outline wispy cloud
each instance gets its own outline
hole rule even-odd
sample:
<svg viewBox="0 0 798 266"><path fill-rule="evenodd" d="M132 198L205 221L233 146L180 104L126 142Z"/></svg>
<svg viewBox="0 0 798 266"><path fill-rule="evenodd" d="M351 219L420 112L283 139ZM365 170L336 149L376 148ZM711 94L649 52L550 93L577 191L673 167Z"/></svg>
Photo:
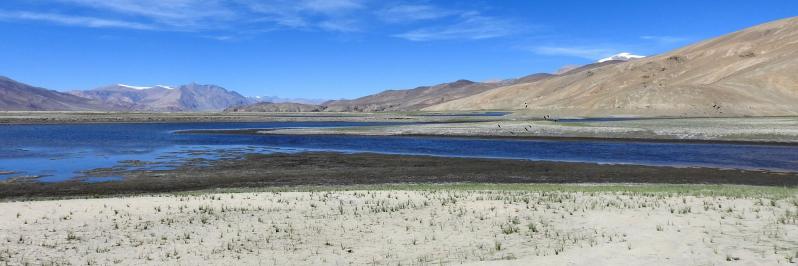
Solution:
<svg viewBox="0 0 798 266"><path fill-rule="evenodd" d="M329 31L338 32L356 32L361 30L359 24L356 20L342 19L333 19L331 20L321 21L318 25L321 29Z"/></svg>
<svg viewBox="0 0 798 266"><path fill-rule="evenodd" d="M365 7L364 0L55 0L73 9L80 8L94 11L98 20L104 17L112 17L117 21L128 21L132 24L147 24L151 28L158 28L164 30L191 31L222 30L240 30L251 31L255 28L278 26L289 28L319 29L333 31L353 31L354 25L351 13ZM72 25L78 24L62 23Z"/></svg>
<svg viewBox="0 0 798 266"><path fill-rule="evenodd" d="M381 10L376 13L381 20L391 23L405 23L438 19L458 14L456 11L444 9L430 5L409 4L407 5L395 5Z"/></svg>
<svg viewBox="0 0 798 266"><path fill-rule="evenodd" d="M647 35L620 42L616 41L584 40L563 39L557 40L550 40L545 45L523 46L519 46L520 49L530 51L540 55L555 56L564 56L581 58L595 60L603 58L623 52L633 52L647 54L651 54L663 50L672 49L673 46L689 41L689 38L673 36L657 35Z"/></svg>
<svg viewBox="0 0 798 266"><path fill-rule="evenodd" d="M112 20L92 17L72 16L48 13L22 12L10 12L0 11L0 20L24 20L41 21L60 24L97 28L121 28L141 30L152 30L157 29L157 26L140 23L116 20Z"/></svg>
<svg viewBox="0 0 798 266"><path fill-rule="evenodd" d="M469 12L461 15L457 21L451 24L422 28L395 35L397 37L413 41L431 41L440 40L463 39L477 40L501 37L510 35L517 32L521 27L509 20L488 16L484 16L476 12Z"/></svg>
<svg viewBox="0 0 798 266"><path fill-rule="evenodd" d="M362 0L274 0L268 1L246 0L234 0L240 5L244 7L247 11L251 12L250 16L254 17L254 21L270 21L282 26L290 28L319 28L325 30L350 32L356 30L354 17L354 12L366 8Z"/></svg>
<svg viewBox="0 0 798 266"><path fill-rule="evenodd" d="M57 0L63 3L96 10L105 15L111 15L108 13L114 13L121 14L132 20L135 18L157 24L166 29L191 30L196 30L208 28L214 28L222 21L228 21L237 19L237 14L221 1L217 0L97 0Z"/></svg>
<svg viewBox="0 0 798 266"><path fill-rule="evenodd" d="M336 14L342 12L346 12L363 8L365 7L363 0L298 0L296 1L292 1L293 3L299 6L303 9L320 13L329 14Z"/></svg>
<svg viewBox="0 0 798 266"><path fill-rule="evenodd" d="M196 32L201 36L224 36L213 39L226 40L235 39L236 35L249 35L253 32L262 32L278 30L302 30L344 33L353 33L376 29L387 35L414 41L426 41L460 39L465 40L475 40L501 37L517 33L521 24L510 19L486 15L478 10L453 9L425 2L421 3L410 0L395 0L390 3L372 0L51 0L46 6L42 3L27 6L30 10L7 11L0 16L3 20L42 21L66 25L100 28L123 28L141 30Z"/></svg>
<svg viewBox="0 0 798 266"><path fill-rule="evenodd" d="M617 49L608 47L584 46L537 46L530 49L531 51L541 55L560 56L565 56L576 57L594 60L612 55L621 51Z"/></svg>

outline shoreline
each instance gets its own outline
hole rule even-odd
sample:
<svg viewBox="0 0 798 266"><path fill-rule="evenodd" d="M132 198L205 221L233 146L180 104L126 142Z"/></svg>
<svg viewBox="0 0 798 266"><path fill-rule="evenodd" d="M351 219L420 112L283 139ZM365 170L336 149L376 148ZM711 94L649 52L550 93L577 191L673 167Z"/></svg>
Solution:
<svg viewBox="0 0 798 266"><path fill-rule="evenodd" d="M702 139L678 139L656 138L635 138L621 137L617 138L605 137L580 137L558 136L514 136L492 135L466 135L444 134L361 134L339 133L317 133L303 134L299 133L295 134L291 133L267 133L271 131L284 130L280 128L273 129L242 129L220 130L184 130L176 131L177 134L220 134L243 135L266 135L283 136L302 135L325 136L349 136L353 137L364 136L401 137L418 137L441 138L483 139L514 140L566 141L621 142L656 143L699 144L724 144L747 145L798 146L798 140L795 142L771 141L752 141L730 140ZM457 122L447 122L450 123L459 123Z"/></svg>
<svg viewBox="0 0 798 266"><path fill-rule="evenodd" d="M661 117L609 120L591 119L557 122L542 120L538 117L522 113L514 113L502 116L459 116L426 115L418 112L394 113L164 113L30 112L0 112L0 125L37 125L139 123L241 123L276 122L377 122L400 123L392 126L357 126L353 127L273 129L267 131L271 134L311 135L370 135L393 136L419 136L512 139L556 140L671 142L678 143L720 143L737 144L798 145L798 117L679 118Z"/></svg>
<svg viewBox="0 0 798 266"><path fill-rule="evenodd" d="M329 113L320 112L298 113L250 113L200 112L179 112L175 113L157 112L30 112L23 111L16 112L0 112L0 125L56 124L92 124L115 123L171 123L214 122L316 122L324 121L335 122L395 122L399 121L418 122L475 122L506 120L509 116L428 116L409 113L359 113L351 112Z"/></svg>

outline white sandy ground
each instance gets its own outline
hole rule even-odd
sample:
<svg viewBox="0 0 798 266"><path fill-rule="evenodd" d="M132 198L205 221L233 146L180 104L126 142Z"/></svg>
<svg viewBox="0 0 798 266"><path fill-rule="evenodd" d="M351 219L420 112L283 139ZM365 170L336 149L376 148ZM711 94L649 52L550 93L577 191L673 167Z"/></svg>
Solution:
<svg viewBox="0 0 798 266"><path fill-rule="evenodd" d="M697 118L663 119L593 122L578 122L560 123L549 121L534 121L521 119L504 121L428 124L364 127L324 128L300 128L282 129L260 132L266 134L345 134L368 135L414 135L479 136L575 137L606 138L674 139L679 140L702 140L798 142L798 117L774 117L772 118Z"/></svg>
<svg viewBox="0 0 798 266"><path fill-rule="evenodd" d="M494 265L785 265L798 261L798 197L779 199L704 197L612 192L548 192L447 190L415 191L268 192L139 196L96 199L80 199L0 203L0 265L50 264L203 265L442 265L461 264Z"/></svg>

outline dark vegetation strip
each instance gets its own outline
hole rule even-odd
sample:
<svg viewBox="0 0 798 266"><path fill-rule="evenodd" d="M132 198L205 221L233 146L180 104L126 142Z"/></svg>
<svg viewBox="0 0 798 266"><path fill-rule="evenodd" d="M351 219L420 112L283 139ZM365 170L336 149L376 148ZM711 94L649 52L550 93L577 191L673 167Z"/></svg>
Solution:
<svg viewBox="0 0 798 266"><path fill-rule="evenodd" d="M347 154L319 152L315 153L281 154L249 154L239 159L206 162L189 163L175 170L116 172L112 169L98 170L91 174L99 176L125 176L124 180L115 182L89 183L76 180L58 183L43 183L21 180L0 183L0 198L23 198L108 195L173 192L223 188L262 188L304 186L342 186L398 184L446 184L450 183L473 184L567 184L588 183L611 184L623 183L656 184L724 184L798 188L798 174L756 171L642 166L630 165L607 165L586 163L543 162L535 161L486 159L453 158L372 154L368 153Z"/></svg>

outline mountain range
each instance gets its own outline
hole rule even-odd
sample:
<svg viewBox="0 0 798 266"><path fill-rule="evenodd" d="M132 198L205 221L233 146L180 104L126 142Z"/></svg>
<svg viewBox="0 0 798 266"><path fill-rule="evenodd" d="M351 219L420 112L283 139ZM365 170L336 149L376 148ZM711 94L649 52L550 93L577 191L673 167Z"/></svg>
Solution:
<svg viewBox="0 0 798 266"><path fill-rule="evenodd" d="M406 90L390 90L352 100L343 100L329 101L321 104L326 107L326 111L353 111L370 112L393 111L413 111L437 104L461 98L483 92L499 87L501 83L483 83L466 80L459 80L454 82L440 84L432 86L424 86Z"/></svg>
<svg viewBox="0 0 798 266"><path fill-rule="evenodd" d="M76 96L69 94L32 86L14 81L9 78L0 76L0 110L9 111L52 111L69 110L80 111L106 109L107 107L102 103L89 99Z"/></svg>
<svg viewBox="0 0 798 266"><path fill-rule="evenodd" d="M269 102L260 102L254 104L239 106L235 106L227 108L223 111L228 112L319 112L324 110L327 108L325 106L319 105L296 103L288 102L277 103Z"/></svg>
<svg viewBox="0 0 798 266"><path fill-rule="evenodd" d="M406 90L388 90L375 94L351 100L333 100L318 104L278 103L265 102L253 104L249 106L240 106L229 108L224 111L233 112L315 112L319 111L336 112L375 112L398 111L416 111L427 107L473 95L504 86L521 83L532 82L553 76L552 74L538 73L515 79L511 79L493 82L477 82L466 80L461 80L429 86L423 86Z"/></svg>
<svg viewBox="0 0 798 266"><path fill-rule="evenodd" d="M256 96L252 97L248 97L253 101L258 103L262 102L277 103L295 103L311 105L319 105L330 100L325 99L321 99L299 98L285 98L277 96Z"/></svg>
<svg viewBox="0 0 798 266"><path fill-rule="evenodd" d="M72 91L65 93L36 87L15 81L5 77L0 77L0 110L11 111L158 111L178 112L199 111L221 111L229 107L251 104L258 101L243 96L234 91L229 91L221 87L213 85L190 84L174 87L160 85L149 87L142 87L120 84L82 91Z"/></svg>
<svg viewBox="0 0 798 266"><path fill-rule="evenodd" d="M511 110L533 114L572 116L761 116L798 115L798 16L756 26L658 55L644 57L628 53L621 53L584 66L567 66L555 74L539 73L519 78L492 82L478 82L463 80L405 90L390 90L351 100L293 103L278 99L250 98L214 85L191 84L175 87L166 86L140 87L119 84L91 90L64 93L26 85L7 78L0 78L0 110L100 110L123 111L241 111L268 112L295 111L355 111L359 112L410 111Z"/></svg>
<svg viewBox="0 0 798 266"><path fill-rule="evenodd" d="M112 106L116 109L135 111L168 111L172 112L195 111L220 111L231 106L245 105L255 102L233 91L229 91L221 87L213 85L203 85L192 83L176 87L159 85L151 87L139 87L120 84L83 91L71 91L70 94L103 103L107 106Z"/></svg>

